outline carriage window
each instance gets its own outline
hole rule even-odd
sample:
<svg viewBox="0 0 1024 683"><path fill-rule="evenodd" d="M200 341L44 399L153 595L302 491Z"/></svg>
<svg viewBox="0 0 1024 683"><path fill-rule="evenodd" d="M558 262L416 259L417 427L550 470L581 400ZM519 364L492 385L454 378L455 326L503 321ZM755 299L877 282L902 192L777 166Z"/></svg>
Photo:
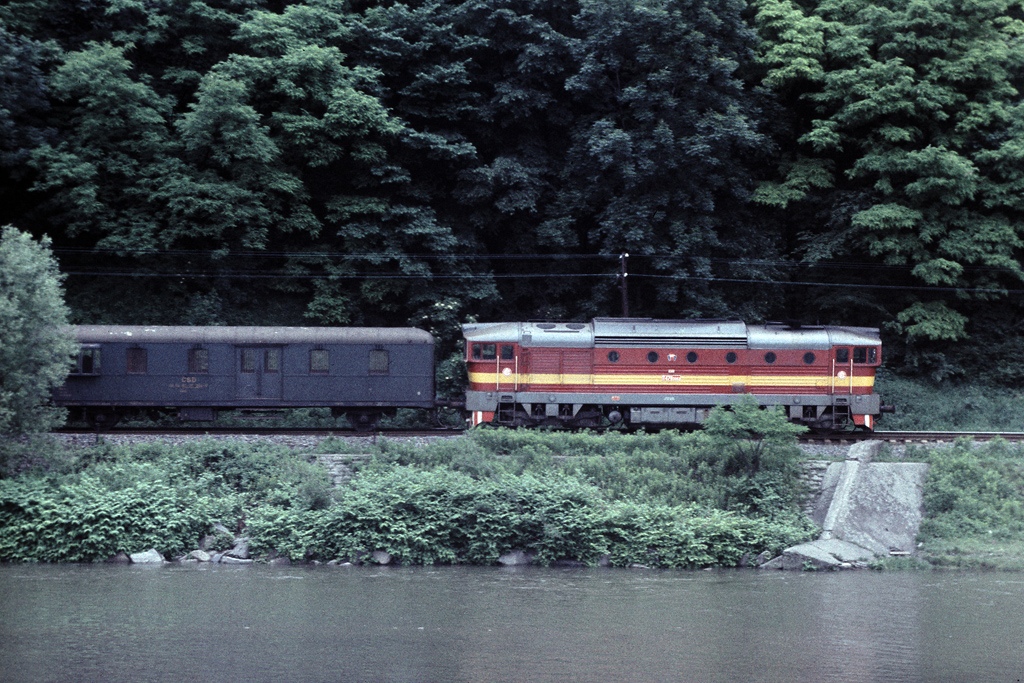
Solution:
<svg viewBox="0 0 1024 683"><path fill-rule="evenodd" d="M841 363L845 363L849 362L849 348L838 348L836 350L835 361Z"/></svg>
<svg viewBox="0 0 1024 683"><path fill-rule="evenodd" d="M86 348L81 348L77 356L71 357L71 363L70 374L91 375L100 374L101 368L101 352L99 348Z"/></svg>
<svg viewBox="0 0 1024 683"><path fill-rule="evenodd" d="M280 369L280 355L278 349L267 349L264 353L264 373L277 373Z"/></svg>
<svg viewBox="0 0 1024 683"><path fill-rule="evenodd" d="M514 351L512 345L501 345L501 360L514 360Z"/></svg>
<svg viewBox="0 0 1024 683"><path fill-rule="evenodd" d="M310 368L309 370L311 374L327 374L329 371L329 352L325 349L314 349L310 351Z"/></svg>
<svg viewBox="0 0 1024 683"><path fill-rule="evenodd" d="M209 372L209 353L208 349L200 348L189 349L188 360L188 372L192 374L205 374Z"/></svg>
<svg viewBox="0 0 1024 683"><path fill-rule="evenodd" d="M148 365L147 350L143 348L129 348L127 351L127 373L132 374L146 374L148 370Z"/></svg>
<svg viewBox="0 0 1024 683"><path fill-rule="evenodd" d="M244 348L241 351L241 372L246 373L256 373L258 354L259 349Z"/></svg>
<svg viewBox="0 0 1024 683"><path fill-rule="evenodd" d="M375 349L370 351L369 358L369 374L374 375L385 375L389 374L389 355L388 351L380 349Z"/></svg>
<svg viewBox="0 0 1024 683"><path fill-rule="evenodd" d="M474 360L494 360L497 356L497 348L495 344L473 344L472 351L472 356Z"/></svg>

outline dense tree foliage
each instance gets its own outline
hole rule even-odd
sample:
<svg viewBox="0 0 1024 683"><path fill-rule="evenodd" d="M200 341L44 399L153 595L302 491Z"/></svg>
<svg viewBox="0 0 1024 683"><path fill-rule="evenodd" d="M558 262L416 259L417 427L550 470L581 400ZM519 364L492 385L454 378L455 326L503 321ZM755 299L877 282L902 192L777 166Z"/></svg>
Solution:
<svg viewBox="0 0 1024 683"><path fill-rule="evenodd" d="M67 328L68 312L63 300L60 274L49 250L49 239L38 243L29 235L6 225L0 232L0 435L23 434L44 431L63 421L62 411L46 405L51 391L66 378L68 360L76 346Z"/></svg>
<svg viewBox="0 0 1024 683"><path fill-rule="evenodd" d="M984 2L829 0L807 3L784 0L758 0L756 20L764 38L760 60L765 82L779 95L788 125L780 131L779 177L761 186L758 201L787 210L800 219L796 234L798 252L807 263L870 263L873 270L861 270L863 279L890 286L885 296L861 297L861 304L892 316L890 328L904 337L921 361L934 341L962 342L968 337L971 312L983 312L985 324L1018 325L1019 296L1007 307L1006 292L1021 288L1022 190L1024 113L1020 89L1024 79L1024 13L1019 2L997 0ZM932 353L932 371L948 372ZM837 305L848 305L852 297L838 296ZM856 276L844 270L843 280Z"/></svg>
<svg viewBox="0 0 1024 683"><path fill-rule="evenodd" d="M0 220L50 235L68 280L73 318L88 322L417 324L438 333L447 350L461 319L613 316L620 312L619 254L628 253L628 304L633 315L775 317L884 326L906 363L938 375L976 371L981 351L1013 364L1021 333L1022 249L1024 14L1019 0L981 0L962 6L943 0L572 0L352 0L13 0L0 9Z"/></svg>

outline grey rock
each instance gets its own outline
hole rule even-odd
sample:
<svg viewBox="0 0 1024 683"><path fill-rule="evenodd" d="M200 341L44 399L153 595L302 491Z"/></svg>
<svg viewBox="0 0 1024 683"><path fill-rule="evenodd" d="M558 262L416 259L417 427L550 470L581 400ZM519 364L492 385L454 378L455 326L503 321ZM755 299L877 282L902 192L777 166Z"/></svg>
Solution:
<svg viewBox="0 0 1024 683"><path fill-rule="evenodd" d="M805 543L785 550L783 554L783 569L790 570L799 570L807 568L832 570L830 569L838 569L841 562L831 554L811 543Z"/></svg>
<svg viewBox="0 0 1024 683"><path fill-rule="evenodd" d="M267 564L277 566L287 566L292 564L291 560L286 556L279 556L272 559L268 560Z"/></svg>
<svg viewBox="0 0 1024 683"><path fill-rule="evenodd" d="M106 563L117 564L126 564L131 563L131 559L128 554L122 551L111 557L106 560Z"/></svg>
<svg viewBox="0 0 1024 683"><path fill-rule="evenodd" d="M506 566L521 566L531 564L535 556L520 550L514 550L499 557L498 560L499 564Z"/></svg>
<svg viewBox="0 0 1024 683"><path fill-rule="evenodd" d="M186 559L193 560L200 562L211 562L211 555L205 551L201 549L197 549L189 553L186 557Z"/></svg>
<svg viewBox="0 0 1024 683"><path fill-rule="evenodd" d="M151 549L144 552L131 554L130 557L131 563L136 564L161 564L165 561L162 555L155 549Z"/></svg>
<svg viewBox="0 0 1024 683"><path fill-rule="evenodd" d="M754 560L754 565L760 567L772 560L772 555L769 551L765 550L760 553Z"/></svg>
<svg viewBox="0 0 1024 683"><path fill-rule="evenodd" d="M370 557L373 562L380 565L387 565L391 563L393 558L387 551L378 550L371 553Z"/></svg>
<svg viewBox="0 0 1024 683"><path fill-rule="evenodd" d="M249 551L250 539L247 537L240 537L235 540L233 548L225 553L224 555L240 559L250 559Z"/></svg>
<svg viewBox="0 0 1024 683"><path fill-rule="evenodd" d="M784 569L784 555L779 556L774 558L759 565L759 569L774 570L780 570Z"/></svg>
<svg viewBox="0 0 1024 683"><path fill-rule="evenodd" d="M249 559L245 559L233 557L233 556L226 555L221 558L220 563L223 564L253 564L255 560Z"/></svg>

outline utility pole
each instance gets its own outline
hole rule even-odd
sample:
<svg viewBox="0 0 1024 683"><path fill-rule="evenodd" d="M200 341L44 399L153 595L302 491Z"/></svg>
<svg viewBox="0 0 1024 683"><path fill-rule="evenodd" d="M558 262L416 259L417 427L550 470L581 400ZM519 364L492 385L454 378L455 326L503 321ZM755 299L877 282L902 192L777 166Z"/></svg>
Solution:
<svg viewBox="0 0 1024 683"><path fill-rule="evenodd" d="M622 317L626 318L630 317L628 301L627 270L628 253L623 252L620 256L620 263L619 284L621 295Z"/></svg>

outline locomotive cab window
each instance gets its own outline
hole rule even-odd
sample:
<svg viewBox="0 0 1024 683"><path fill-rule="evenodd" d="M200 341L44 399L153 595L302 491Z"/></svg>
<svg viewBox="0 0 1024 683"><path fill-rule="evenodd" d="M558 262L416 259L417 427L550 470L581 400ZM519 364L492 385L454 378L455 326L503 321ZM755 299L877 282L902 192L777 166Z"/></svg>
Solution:
<svg viewBox="0 0 1024 683"><path fill-rule="evenodd" d="M129 348L127 351L127 374L147 374L148 370L148 356L146 348Z"/></svg>
<svg viewBox="0 0 1024 683"><path fill-rule="evenodd" d="M849 348L836 348L835 358L836 362L841 363L848 363L850 359L849 352Z"/></svg>
<svg viewBox="0 0 1024 683"><path fill-rule="evenodd" d="M514 360L514 350L512 345L501 345L501 360Z"/></svg>
<svg viewBox="0 0 1024 683"><path fill-rule="evenodd" d="M874 347L855 347L853 353L853 359L855 363L873 363L877 362L877 349Z"/></svg>
<svg viewBox="0 0 1024 683"><path fill-rule="evenodd" d="M472 358L475 360L495 360L497 357L497 349L496 344L472 344Z"/></svg>
<svg viewBox="0 0 1024 683"><path fill-rule="evenodd" d="M369 374L374 375L389 375L389 351L381 349L375 349L370 351L369 356Z"/></svg>
<svg viewBox="0 0 1024 683"><path fill-rule="evenodd" d="M97 346L84 346L79 351L79 353L71 358L71 363L70 374L77 375L96 375L100 374L101 368L101 349Z"/></svg>
<svg viewBox="0 0 1024 683"><path fill-rule="evenodd" d="M209 350L204 348L194 348L189 350L188 355L188 372L191 374L207 374L209 371Z"/></svg>

